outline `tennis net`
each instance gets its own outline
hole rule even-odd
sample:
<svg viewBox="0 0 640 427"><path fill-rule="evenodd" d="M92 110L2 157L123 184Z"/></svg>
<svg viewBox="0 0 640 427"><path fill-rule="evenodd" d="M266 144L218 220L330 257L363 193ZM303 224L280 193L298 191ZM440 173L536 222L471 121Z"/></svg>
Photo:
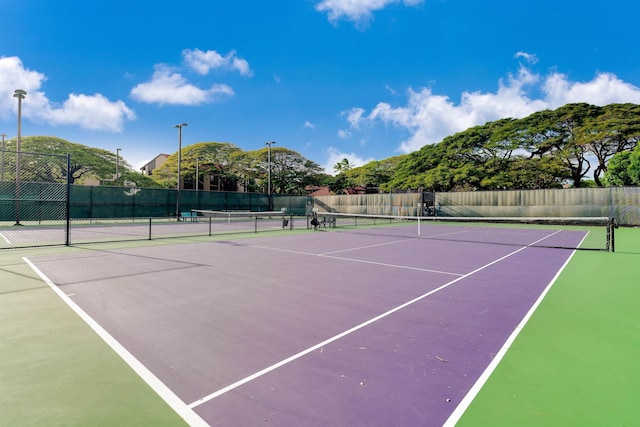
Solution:
<svg viewBox="0 0 640 427"><path fill-rule="evenodd" d="M293 216L285 211L264 211L260 212L242 211L225 211L203 210L194 209L190 211L191 216L183 219L197 221L204 221L209 223L210 227L210 234L221 233L236 233L247 232L272 231L286 229L293 229Z"/></svg>
<svg viewBox="0 0 640 427"><path fill-rule="evenodd" d="M452 241L557 248L614 251L614 239L615 219L606 217L573 217L569 218L543 217L483 217L479 218L465 217L424 217L354 214L317 212L318 225L314 228L337 231L448 241ZM310 215L308 222L309 228L313 228Z"/></svg>

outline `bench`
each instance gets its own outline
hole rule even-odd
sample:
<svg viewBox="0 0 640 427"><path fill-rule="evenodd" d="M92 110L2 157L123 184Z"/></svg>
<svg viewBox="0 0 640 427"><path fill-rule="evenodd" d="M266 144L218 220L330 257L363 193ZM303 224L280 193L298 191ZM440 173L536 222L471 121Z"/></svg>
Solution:
<svg viewBox="0 0 640 427"><path fill-rule="evenodd" d="M197 221L198 216L196 212L186 211L187 212L182 212L181 211L179 220L183 220L186 221L188 220L193 221Z"/></svg>
<svg viewBox="0 0 640 427"><path fill-rule="evenodd" d="M334 228L336 227L336 218L334 217L329 217L323 216L320 221L319 224L321 226L325 228L328 226Z"/></svg>

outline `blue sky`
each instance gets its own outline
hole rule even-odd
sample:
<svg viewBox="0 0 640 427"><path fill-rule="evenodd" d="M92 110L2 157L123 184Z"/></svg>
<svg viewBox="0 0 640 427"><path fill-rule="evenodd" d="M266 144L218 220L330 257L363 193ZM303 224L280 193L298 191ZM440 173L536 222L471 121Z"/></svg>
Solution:
<svg viewBox="0 0 640 427"><path fill-rule="evenodd" d="M334 164L345 157L356 165L413 151L467 128L504 117L522 117L539 110L578 101L601 105L617 102L640 103L640 60L637 30L640 3L630 1L554 0L368 0L182 1L92 0L0 0L0 132L11 138L17 134L17 101L12 95L17 88L28 91L22 106L22 136L50 135L115 152L119 147L126 162L137 168L160 153L176 153L179 134L174 124L189 123L183 130L183 146L205 141L231 142L244 150L261 149L267 140L296 151L331 171Z"/></svg>

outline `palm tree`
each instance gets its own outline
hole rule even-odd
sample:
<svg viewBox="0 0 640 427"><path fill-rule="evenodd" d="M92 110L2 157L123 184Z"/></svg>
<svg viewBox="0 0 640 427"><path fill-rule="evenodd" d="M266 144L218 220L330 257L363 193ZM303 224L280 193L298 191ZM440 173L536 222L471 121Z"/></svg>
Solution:
<svg viewBox="0 0 640 427"><path fill-rule="evenodd" d="M341 173L348 171L353 168L353 164L346 158L335 164L333 168L338 174Z"/></svg>

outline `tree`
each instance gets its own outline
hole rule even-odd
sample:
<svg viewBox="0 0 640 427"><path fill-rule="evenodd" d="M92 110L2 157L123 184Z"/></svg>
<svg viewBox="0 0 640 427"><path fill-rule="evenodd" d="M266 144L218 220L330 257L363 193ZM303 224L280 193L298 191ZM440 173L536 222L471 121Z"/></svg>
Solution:
<svg viewBox="0 0 640 427"><path fill-rule="evenodd" d="M567 169L575 187L581 187L581 181L588 173L591 168L591 164L587 156L589 148L580 138L583 124L592 116L599 114L599 108L588 104L568 104L553 111L547 110L533 114L519 121L518 126L521 130L520 134L524 146L531 151L531 158L541 158L546 156L557 157Z"/></svg>
<svg viewBox="0 0 640 427"><path fill-rule="evenodd" d="M640 106L632 104L611 104L601 109L601 114L589 116L585 122L580 138L597 160L597 165L593 174L594 180L599 187L603 185L600 179L601 175L607 171L607 164L614 155L633 149L640 139Z"/></svg>
<svg viewBox="0 0 640 427"><path fill-rule="evenodd" d="M636 145L635 150L620 152L613 156L609 162L608 168L604 176L606 184L614 186L635 185L640 185L640 145Z"/></svg>
<svg viewBox="0 0 640 427"><path fill-rule="evenodd" d="M306 186L315 183L314 178L322 173L322 168L316 163L305 158L295 151L282 147L272 148L271 165L272 189L274 193L289 194L304 194ZM263 165L264 170L268 172L267 148L258 151L265 161Z"/></svg>
<svg viewBox="0 0 640 427"><path fill-rule="evenodd" d="M32 153L45 153L50 155L63 156L70 154L70 168L69 172L71 184L83 182L90 179L101 180L111 180L115 185L116 154L103 149L88 147L84 145L70 142L61 138L46 136L30 136L21 138L21 164L25 165L29 164L30 168L24 168L23 173L30 171L33 175L32 179L48 181L57 180L66 180L66 166L60 167L59 162L52 162L50 158ZM131 166L123 159L119 159L119 166L123 173L131 170ZM17 150L16 141L8 140L6 146L6 150Z"/></svg>
<svg viewBox="0 0 640 427"><path fill-rule="evenodd" d="M614 155L610 160L608 164L607 170L604 174L604 182L610 186L620 186L631 185L634 183L629 174L629 168L631 164L631 151L624 151Z"/></svg>
<svg viewBox="0 0 640 427"><path fill-rule="evenodd" d="M200 142L182 148L181 158L182 162L180 166L181 179L185 182L195 182L196 166L198 167L198 175L210 174L219 178L222 190L235 191L235 184L238 178L237 171L238 161L237 153L241 151L238 147L230 143L212 142ZM152 178L157 182L168 188L177 186L177 176L179 153L177 152L168 157L164 164L153 173Z"/></svg>
<svg viewBox="0 0 640 427"><path fill-rule="evenodd" d="M372 161L362 166L356 167L351 167L347 170L344 170L333 178L328 185L333 192L339 193L345 191L346 189L358 186L363 187L373 187L379 189L383 185L392 179L396 165L403 156L398 156L378 161ZM337 163L342 165L342 162Z"/></svg>
<svg viewBox="0 0 640 427"><path fill-rule="evenodd" d="M346 172L352 169L353 165L346 157L339 162L335 164L333 168L337 173L341 173Z"/></svg>
<svg viewBox="0 0 640 427"><path fill-rule="evenodd" d="M631 153L629 157L629 164L627 168L627 172L632 183L640 186L640 145L638 145Z"/></svg>

